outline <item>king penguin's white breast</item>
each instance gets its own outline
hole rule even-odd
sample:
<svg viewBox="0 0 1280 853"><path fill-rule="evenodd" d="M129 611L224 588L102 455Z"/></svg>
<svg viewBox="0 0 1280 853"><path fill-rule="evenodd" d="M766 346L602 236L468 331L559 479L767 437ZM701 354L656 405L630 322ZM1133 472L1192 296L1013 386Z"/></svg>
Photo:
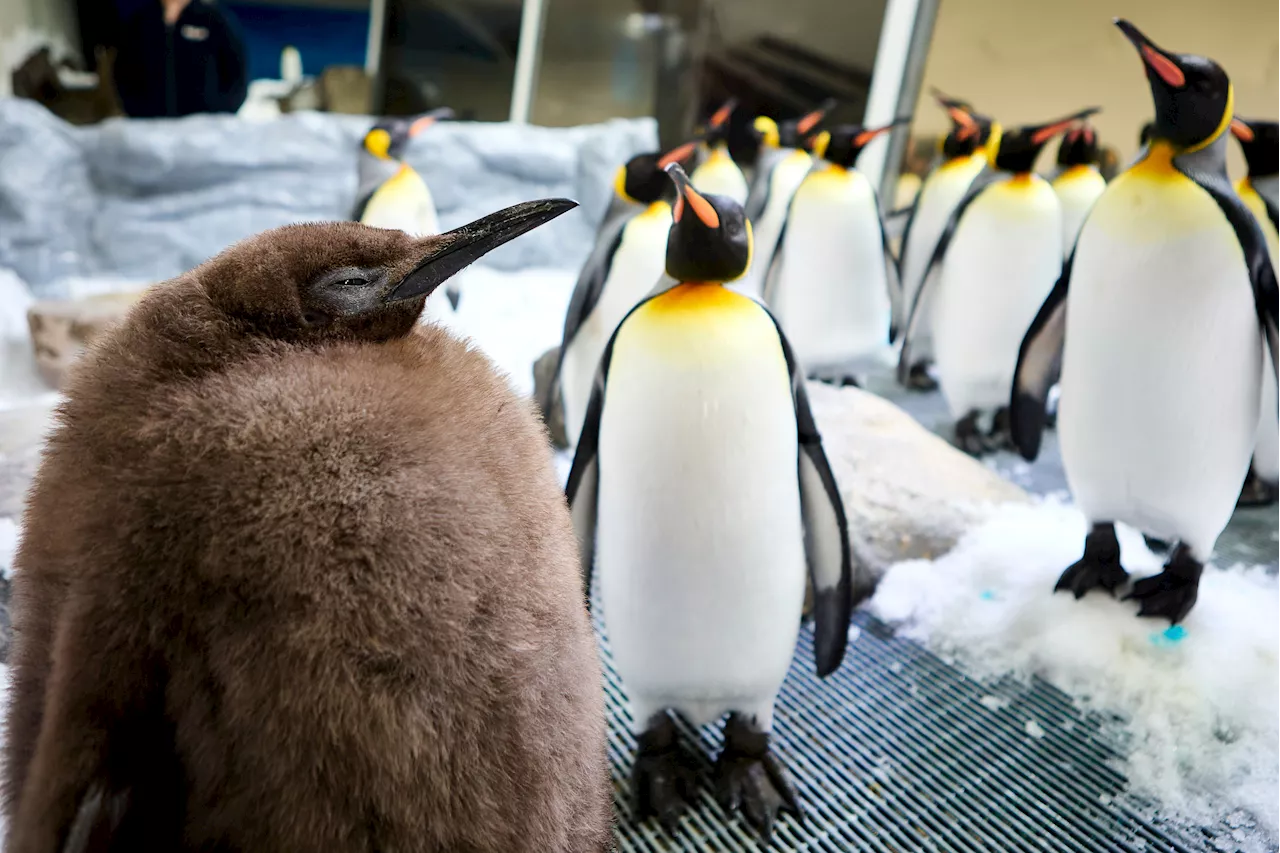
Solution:
<svg viewBox="0 0 1280 853"><path fill-rule="evenodd" d="M759 304L716 285L680 286L640 307L622 326L615 341L600 428L597 560L607 631L618 668L632 698L711 714L772 696L782 681L793 652L803 600L805 564L798 482L798 438L788 370L773 322Z"/></svg>
<svg viewBox="0 0 1280 853"><path fill-rule="evenodd" d="M751 266L742 282L736 289L758 298L762 292L764 275L772 258L793 197L809 170L812 159L805 151L793 151L779 160L774 167L769 177L769 190L765 207L758 219L753 225L755 248Z"/></svg>
<svg viewBox="0 0 1280 853"><path fill-rule="evenodd" d="M1064 257L1069 255L1074 247L1077 235L1090 209L1106 188L1106 182L1095 168L1089 166L1081 165L1070 168L1053 181L1053 188L1061 204L1063 213L1063 237Z"/></svg>
<svg viewBox="0 0 1280 853"><path fill-rule="evenodd" d="M1233 511L1250 456L1258 419L1262 342L1242 249L1232 227L1210 195L1170 166L1143 162L1116 179L1095 205L1078 240L1068 300L1059 426L1065 470L1076 500L1089 517L1124 521L1152 534L1184 539L1204 559Z"/></svg>

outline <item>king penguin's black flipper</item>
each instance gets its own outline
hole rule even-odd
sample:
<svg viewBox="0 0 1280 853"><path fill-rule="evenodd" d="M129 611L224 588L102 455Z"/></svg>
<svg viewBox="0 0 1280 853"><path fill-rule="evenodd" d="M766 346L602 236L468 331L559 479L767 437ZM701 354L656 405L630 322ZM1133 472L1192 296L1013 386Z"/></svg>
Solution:
<svg viewBox="0 0 1280 853"><path fill-rule="evenodd" d="M815 669L820 678L837 670L845 654L853 609L859 602L855 601L852 558L847 519L838 487L822 446L821 437L808 402L803 370L780 326L769 311L761 306L774 322L790 373L799 440L798 470L806 554L814 594L815 640ZM864 598L872 589L868 583L858 587Z"/></svg>
<svg viewBox="0 0 1280 853"><path fill-rule="evenodd" d="M1007 173L987 168L983 170L971 183L965 195L952 212L936 244L923 274L903 330L903 340L898 367L898 381L905 386L913 363L910 354L911 342L920 319L918 307L925 301L926 293L932 291L936 286L944 256L963 216L969 205L988 187Z"/></svg>
<svg viewBox="0 0 1280 853"><path fill-rule="evenodd" d="M1272 201L1269 197L1259 194L1263 202L1269 219L1273 227L1280 229L1280 209L1278 209L1276 203Z"/></svg>
<svg viewBox="0 0 1280 853"><path fill-rule="evenodd" d="M1064 264L1058 280L1039 310L1021 343L1016 364L1009 411L1010 433L1015 446L1026 460L1033 461L1037 458L1046 421L1046 403L1050 389L1059 380L1066 323L1067 296L1074 256L1074 251Z"/></svg>
<svg viewBox="0 0 1280 853"><path fill-rule="evenodd" d="M547 385L548 399L539 401L546 411L550 411L550 405L555 395L554 391L558 386L566 350L587 318L598 303L614 257L621 243L626 224L641 211L637 210L630 215L617 217L610 227L615 229L611 234L603 227L600 240L582 268L567 309L561 344L553 374Z"/></svg>
<svg viewBox="0 0 1280 853"><path fill-rule="evenodd" d="M1280 371L1280 364L1277 360L1280 334L1277 329L1277 317L1280 294L1265 237L1257 221L1235 192L1225 174L1198 170L1175 161L1175 167L1206 191L1214 199L1234 230L1244 255L1254 295L1257 313L1271 353L1273 369Z"/></svg>
<svg viewBox="0 0 1280 853"><path fill-rule="evenodd" d="M907 306L904 305L905 296L902 284L900 259L892 253L883 217L877 208L877 213L886 265L886 279L891 308L891 322L889 336L889 343L893 343L905 325L904 314Z"/></svg>

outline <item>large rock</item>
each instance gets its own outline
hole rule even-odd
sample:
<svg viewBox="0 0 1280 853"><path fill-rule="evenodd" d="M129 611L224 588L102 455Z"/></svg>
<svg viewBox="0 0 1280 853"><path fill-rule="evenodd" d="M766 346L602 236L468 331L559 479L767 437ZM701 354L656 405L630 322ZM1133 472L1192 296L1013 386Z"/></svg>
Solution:
<svg viewBox="0 0 1280 853"><path fill-rule="evenodd" d="M141 295L141 291L127 291L119 293L105 294L74 300L38 302L30 307L28 314L37 370L42 378L53 388L60 388L69 367L91 341L119 323Z"/></svg>
<svg viewBox="0 0 1280 853"><path fill-rule="evenodd" d="M265 229L294 222L348 218L355 204L358 142L373 120L368 117L300 112L261 122L247 122L234 116L196 115L174 120L111 120L83 129L66 124L34 102L0 98L0 266L12 267L42 298L66 296L56 288L63 277L108 274L157 281L179 275L236 241ZM602 124L568 128L548 128L497 123L444 122L412 141L405 158L431 186L443 228L455 227L504 206L538 197L557 196L577 199L583 207L493 252L482 262L505 271L533 266L576 267L585 259L609 197L613 170L634 153L656 147L656 128L652 119L617 119Z"/></svg>
<svg viewBox="0 0 1280 853"><path fill-rule="evenodd" d="M1030 501L1027 493L924 428L908 414L886 400L855 388L836 388L811 381L806 388L848 516L855 555L878 578L888 566L905 559L934 558L951 549L962 534L987 517L997 504Z"/></svg>

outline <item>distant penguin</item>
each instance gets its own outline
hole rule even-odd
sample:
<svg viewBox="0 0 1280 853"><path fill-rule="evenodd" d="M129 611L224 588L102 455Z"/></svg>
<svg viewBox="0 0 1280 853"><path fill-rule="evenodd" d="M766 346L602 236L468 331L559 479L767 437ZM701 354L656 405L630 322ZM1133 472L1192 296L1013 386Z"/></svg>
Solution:
<svg viewBox="0 0 1280 853"><path fill-rule="evenodd" d="M730 99L711 116L702 135L698 164L691 177L694 186L702 193L726 195L741 205L745 203L749 192L749 187L741 170L731 157L727 145L730 117L736 105L736 99Z"/></svg>
<svg viewBox="0 0 1280 853"><path fill-rule="evenodd" d="M632 158L618 174L616 193L632 202L633 212L601 237L580 274L567 311L555 380L563 409L566 434L570 447L576 444L602 354L618 323L638 302L652 292L663 275L668 233L672 223L673 185L663 170L668 163L680 162L692 153L693 143L688 143L663 155L645 154Z"/></svg>
<svg viewBox="0 0 1280 853"><path fill-rule="evenodd" d="M619 326L603 358L567 487L589 589L593 555L610 646L631 704L638 749L631 781L635 816L655 815L672 828L690 792L693 763L678 740L671 711L700 726L730 714L714 772L717 797L727 810L741 809L766 835L780 810L800 811L794 790L769 749L774 703L793 656L805 595L806 566L815 589L816 665L820 677L835 671L843 659L856 594L843 505L806 398L803 373L784 336L762 304L722 285L744 273L751 255L751 229L740 206L728 197L700 195L676 165L668 168L680 190L666 254L666 271L674 284L639 304Z"/></svg>
<svg viewBox="0 0 1280 853"><path fill-rule="evenodd" d="M953 211L925 269L908 324L899 364L899 379L905 382L913 357L914 334L921 320L919 307L926 299L933 298L932 326L940 386L955 422L955 445L976 456L1003 446L1007 443L1007 403L1020 340L1062 268L1062 210L1051 185L1033 171L1037 158L1047 141L1097 110L1089 109L1051 123L1022 127L1002 134L992 153L993 168L982 172ZM980 421L992 418L985 431Z"/></svg>
<svg viewBox="0 0 1280 853"><path fill-rule="evenodd" d="M373 227L399 229L413 236L423 236L440 233L437 212L429 189L419 173L402 160L410 140L439 120L453 118L450 108L442 108L414 119L394 117L382 119L363 137L359 165L359 177L356 208L352 216L354 220ZM460 301L456 281L429 297L424 318L450 322Z"/></svg>
<svg viewBox="0 0 1280 853"><path fill-rule="evenodd" d="M854 125L842 125L818 135L814 143L815 165L795 192L777 248L765 275L764 298L795 347L796 355L808 375L837 380L844 384L857 384L857 372L889 343L894 303L898 298L897 266L888 243L874 187L853 165L867 143L896 125L867 129Z"/></svg>
<svg viewBox="0 0 1280 853"><path fill-rule="evenodd" d="M799 118L776 123L764 115L755 120L754 128L761 138L761 151L745 208L746 217L752 222L755 242L753 262L741 281L735 284L735 288L754 297L762 296L764 272L775 251L792 198L812 166L813 159L807 148L812 134L816 133L826 112L834 105L829 102Z"/></svg>
<svg viewBox="0 0 1280 853"><path fill-rule="evenodd" d="M1107 186L1099 168L1100 158L1096 132L1090 124L1084 122L1068 131L1063 137L1058 150L1052 186L1062 207L1064 257L1068 256L1074 247L1076 237L1090 208Z"/></svg>
<svg viewBox="0 0 1280 853"><path fill-rule="evenodd" d="M967 103L946 96L935 90L933 94L938 103L946 110L952 122L952 130L940 141L939 162L926 178L917 196L904 230L899 253L902 285L901 314L896 320L904 328L922 282L934 248L956 206L960 203L973 180L987 167L989 150L1001 134L1001 127L988 117L975 113ZM926 300L921 306L912 345L913 359L902 382L906 387L916 390L932 390L937 387L928 369L933 360L932 300Z"/></svg>
<svg viewBox="0 0 1280 853"><path fill-rule="evenodd" d="M479 256L575 206L549 200L518 205L443 235L415 238L350 222L286 226L239 243L176 280L157 285L75 367L34 484L13 577L14 651L3 770L9 852L54 853L84 842L84 815L101 815L91 849L130 851L582 851L611 850L611 802L600 666L584 606L573 530L537 419L483 356L436 327L415 327L427 294Z"/></svg>
<svg viewBox="0 0 1280 853"><path fill-rule="evenodd" d="M1276 122L1233 119L1231 128L1245 155L1249 173L1236 184L1237 194L1254 215L1266 238L1273 269L1280 260L1280 249L1277 231L1277 185L1278 135ZM1247 506L1269 505L1277 500L1280 471L1280 434L1277 412L1277 390L1274 370L1270 364L1270 353L1263 348L1267 361L1263 371L1263 384L1257 441L1249 474L1241 493L1240 505Z"/></svg>
<svg viewBox="0 0 1280 853"><path fill-rule="evenodd" d="M1114 593L1127 581L1113 524L1121 522L1160 539L1178 541L1161 574L1135 582L1127 597L1141 601L1139 615L1182 621L1194 604L1203 565L1232 514L1249 466L1257 431L1265 336L1274 369L1277 341L1277 283L1260 226L1234 192L1226 173L1226 135L1232 119L1233 89L1224 70L1208 58L1162 50L1127 21L1115 21L1141 56L1155 104L1154 131L1140 161L1115 178L1092 208L1062 274L1023 340L1011 403L1012 436L1025 457L1032 460L1039 450L1045 397L1061 366L1058 431L1065 474L1074 500L1090 524L1082 558L1063 573L1056 586L1080 597L1097 586Z"/></svg>

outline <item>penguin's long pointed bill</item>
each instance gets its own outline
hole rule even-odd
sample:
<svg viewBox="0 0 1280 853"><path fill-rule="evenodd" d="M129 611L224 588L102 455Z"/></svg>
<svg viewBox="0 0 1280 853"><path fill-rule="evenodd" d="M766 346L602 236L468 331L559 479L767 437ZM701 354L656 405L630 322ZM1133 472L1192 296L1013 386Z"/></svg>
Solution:
<svg viewBox="0 0 1280 853"><path fill-rule="evenodd" d="M884 126L877 128L865 130L855 136L853 142L854 146L860 148L864 146L877 137L892 130L896 127L909 123L910 118L900 118Z"/></svg>
<svg viewBox="0 0 1280 853"><path fill-rule="evenodd" d="M1132 24L1125 19L1117 18L1114 22L1139 52L1144 63L1153 72L1167 85L1173 88L1180 88L1186 84L1185 75L1175 59L1162 49L1157 46Z"/></svg>
<svg viewBox="0 0 1280 853"><path fill-rule="evenodd" d="M678 192L676 204L673 210L673 222L679 223L684 213L686 205L692 210L697 218L708 228L718 228L720 224L719 215L707 199L694 189L687 175L677 162L664 167L667 173L676 184Z"/></svg>
<svg viewBox="0 0 1280 853"><path fill-rule="evenodd" d="M1034 131L1031 137L1033 144L1041 144L1067 130L1080 121L1100 112L1100 108L1092 107L1060 120L1041 126Z"/></svg>
<svg viewBox="0 0 1280 853"><path fill-rule="evenodd" d="M545 199L515 205L433 238L438 246L401 280L385 298L386 303L428 295L448 279L492 250L578 206L577 202L567 199Z"/></svg>
<svg viewBox="0 0 1280 853"><path fill-rule="evenodd" d="M411 138L415 137L427 129L438 121L452 119L455 115L452 109L444 107L432 111L416 119L410 126L408 133Z"/></svg>
<svg viewBox="0 0 1280 853"><path fill-rule="evenodd" d="M797 122L796 127L798 133L802 136L806 136L816 129L825 117L836 105L835 99L828 98L815 109L801 117Z"/></svg>
<svg viewBox="0 0 1280 853"><path fill-rule="evenodd" d="M1238 139L1243 142L1252 142L1255 137L1254 132L1250 126L1242 120L1238 118L1233 118L1230 125L1231 132Z"/></svg>

